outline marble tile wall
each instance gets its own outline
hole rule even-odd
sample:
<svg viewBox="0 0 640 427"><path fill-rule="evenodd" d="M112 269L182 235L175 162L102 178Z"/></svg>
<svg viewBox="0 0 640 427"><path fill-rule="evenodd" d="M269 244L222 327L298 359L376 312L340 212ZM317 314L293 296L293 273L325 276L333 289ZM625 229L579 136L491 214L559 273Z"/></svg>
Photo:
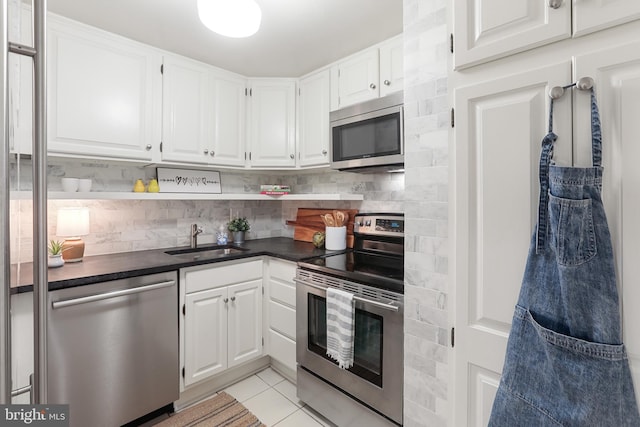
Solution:
<svg viewBox="0 0 640 427"><path fill-rule="evenodd" d="M190 224L196 223L205 229L198 242L211 243L215 241L215 232L233 216L246 216L252 225L246 239L253 239L278 236L293 237L294 227L286 225L286 219L295 219L297 207L341 208L358 209L362 211L403 211L404 174L361 174L320 170L265 172L220 170L222 193L258 193L260 183L277 183L290 185L293 193L355 193L364 195L365 201L246 201L240 200L200 201L100 200L99 193L105 191L130 191L136 179L149 180L155 176L155 168L126 163L79 159L50 158L48 164L48 186L51 191L61 191L60 177L92 178L92 190L96 195L96 200L50 200L48 204L48 226L50 238L56 238L57 210L62 207L85 206L90 209L90 234L84 237L87 255L92 255L189 245ZM11 206L12 215L11 226L12 233L11 256L12 262L29 262L32 258L32 206L30 201L14 200ZM11 163L12 189L31 190L31 172L29 160Z"/></svg>
<svg viewBox="0 0 640 427"><path fill-rule="evenodd" d="M448 395L451 386L448 361L451 351L448 342L449 332L450 292L448 280L448 148L449 110L447 91L448 32L446 28L447 2L443 0L404 0L405 142L406 149L405 172L406 239L405 244L405 300L404 423L405 427L422 426L438 427L449 425L450 410Z"/></svg>

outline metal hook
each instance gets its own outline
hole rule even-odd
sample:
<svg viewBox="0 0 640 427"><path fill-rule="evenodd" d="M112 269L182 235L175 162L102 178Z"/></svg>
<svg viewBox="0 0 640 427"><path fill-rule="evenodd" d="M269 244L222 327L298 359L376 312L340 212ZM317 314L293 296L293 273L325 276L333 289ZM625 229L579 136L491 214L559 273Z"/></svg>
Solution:
<svg viewBox="0 0 640 427"><path fill-rule="evenodd" d="M575 86L579 90L589 90L594 86L594 82L593 78L589 77L582 77L574 83L564 86L556 86L550 89L549 93L549 97L554 100L558 99L564 95L565 89Z"/></svg>

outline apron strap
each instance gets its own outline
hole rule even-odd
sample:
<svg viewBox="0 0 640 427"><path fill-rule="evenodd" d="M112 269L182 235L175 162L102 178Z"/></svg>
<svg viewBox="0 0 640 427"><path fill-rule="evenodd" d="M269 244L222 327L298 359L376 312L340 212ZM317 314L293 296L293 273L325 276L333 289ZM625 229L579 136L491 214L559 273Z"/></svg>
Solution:
<svg viewBox="0 0 640 427"><path fill-rule="evenodd" d="M592 163L593 167L602 167L602 137L600 117L595 95L594 89L591 87L591 120L592 142Z"/></svg>
<svg viewBox="0 0 640 427"><path fill-rule="evenodd" d="M548 209L547 211L549 188L549 167L553 154L553 144L557 139L557 135L550 131L544 138L542 142L542 148L539 165L539 185L540 183L539 194L538 217L536 236L536 255L544 252L548 226Z"/></svg>
<svg viewBox="0 0 640 427"><path fill-rule="evenodd" d="M547 209L549 197L549 168L553 155L553 145L558 137L553 131L553 107L554 101L551 97L549 110L548 129L548 134L543 138L539 166L539 179L540 189L538 211L538 218L536 236L536 254L544 253L548 227L548 209ZM592 143L592 163L593 167L600 167L602 162L602 141L600 117L595 95L594 89L591 87L591 121ZM565 89L575 85L575 83L564 87Z"/></svg>

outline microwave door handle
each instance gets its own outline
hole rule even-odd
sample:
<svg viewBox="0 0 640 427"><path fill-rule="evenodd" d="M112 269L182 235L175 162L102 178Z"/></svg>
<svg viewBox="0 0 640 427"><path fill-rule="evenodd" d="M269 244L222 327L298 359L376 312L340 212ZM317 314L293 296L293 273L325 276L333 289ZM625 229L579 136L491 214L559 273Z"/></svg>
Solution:
<svg viewBox="0 0 640 427"><path fill-rule="evenodd" d="M360 297L354 294L353 298L357 301L373 305L377 307L396 312L399 310L399 307L391 303L383 303L373 300L365 298ZM326 291L327 288L294 278L294 281L297 283L324 291Z"/></svg>

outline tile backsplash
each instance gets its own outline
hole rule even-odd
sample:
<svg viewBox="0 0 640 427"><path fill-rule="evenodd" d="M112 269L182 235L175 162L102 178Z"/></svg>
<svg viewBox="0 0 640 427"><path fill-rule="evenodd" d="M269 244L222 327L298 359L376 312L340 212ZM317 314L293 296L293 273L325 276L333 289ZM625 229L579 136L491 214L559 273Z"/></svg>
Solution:
<svg viewBox="0 0 640 427"><path fill-rule="evenodd" d="M225 225L231 216L246 216L252 225L246 239L282 236L293 237L293 227L286 225L286 219L295 219L297 207L358 209L369 212L403 212L404 174L375 173L365 174L338 172L325 169L297 171L236 171L219 169L221 176L222 193L259 193L259 184L288 184L294 193L355 193L364 195L364 201L280 201L276 199L261 201L235 200L100 200L100 192L130 192L136 179L142 179L146 182L155 177L155 168L126 163L79 159L49 158L47 178L49 191L61 191L61 177L91 178L96 200L49 200L48 205L48 222L49 238L56 238L57 210L62 207L83 206L90 209L90 234L84 237L87 256L94 255L189 245L190 224L196 223L205 230L198 238L201 243L215 242L215 233L221 225ZM11 200L11 263L26 262L32 260L32 205L30 200ZM29 159L11 163L11 189L27 191L31 189L31 169Z"/></svg>

